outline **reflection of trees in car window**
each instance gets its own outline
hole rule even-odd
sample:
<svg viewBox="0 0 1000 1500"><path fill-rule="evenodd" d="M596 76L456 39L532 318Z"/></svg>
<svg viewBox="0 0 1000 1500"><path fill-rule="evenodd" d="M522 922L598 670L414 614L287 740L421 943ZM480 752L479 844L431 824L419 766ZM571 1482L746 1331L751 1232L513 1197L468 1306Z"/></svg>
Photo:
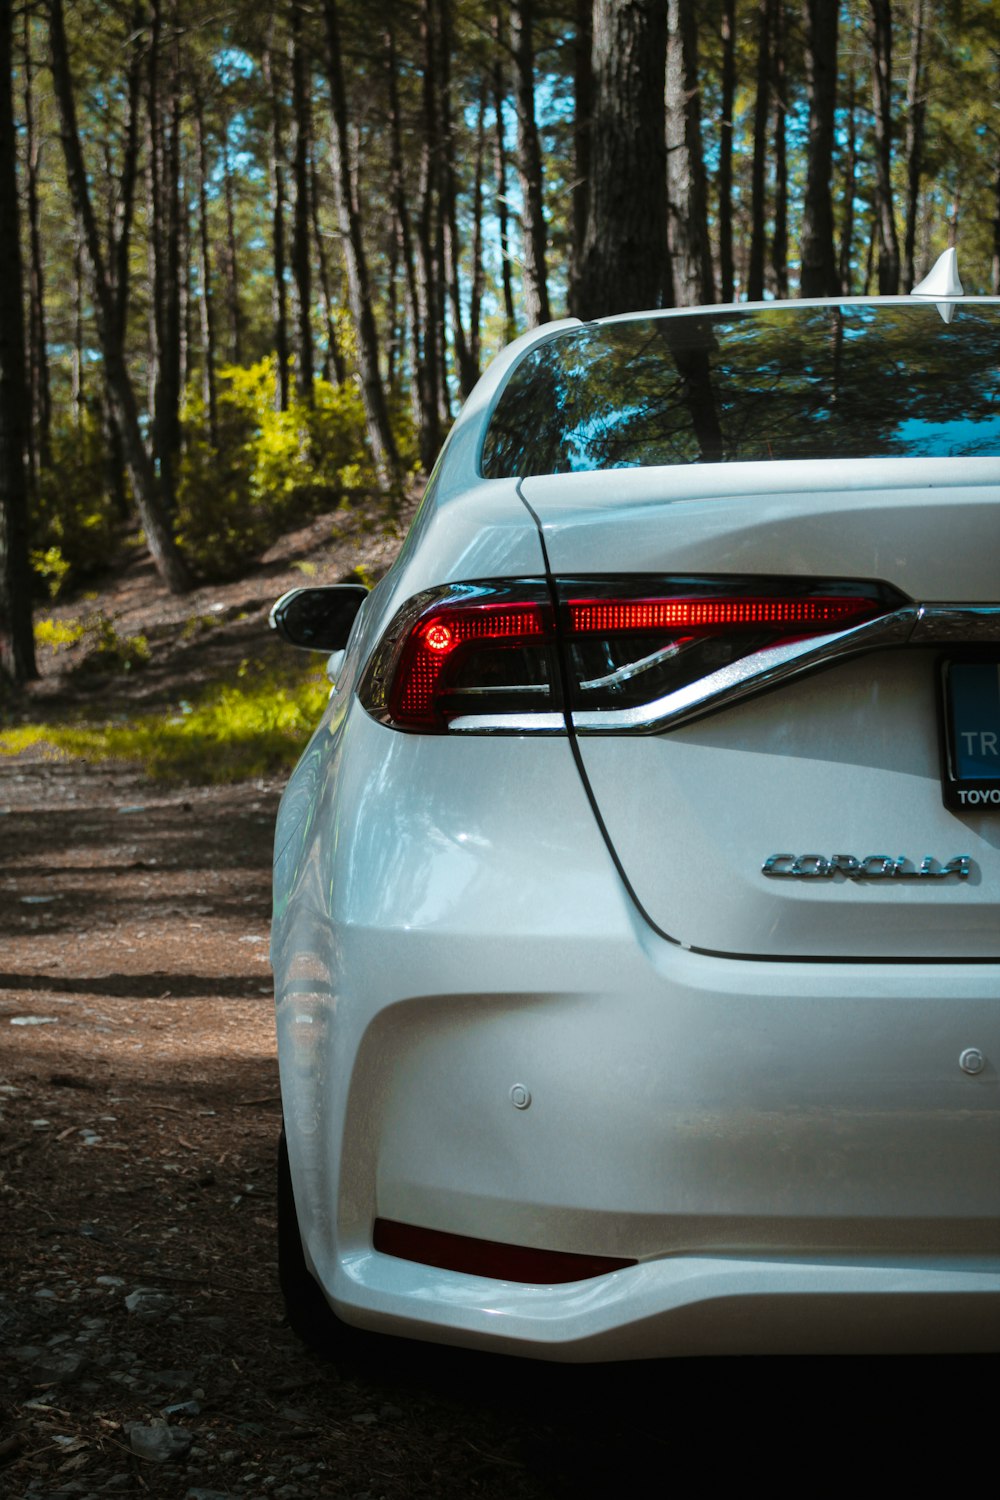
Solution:
<svg viewBox="0 0 1000 1500"><path fill-rule="evenodd" d="M945 324L932 305L915 305L756 309L752 312L641 319L583 327L558 334L525 357L501 394L484 446L483 473L488 477L655 465L807 458L827 459L906 455L1000 455L1000 371L997 354L1000 308L977 306L960 307L952 324Z"/></svg>

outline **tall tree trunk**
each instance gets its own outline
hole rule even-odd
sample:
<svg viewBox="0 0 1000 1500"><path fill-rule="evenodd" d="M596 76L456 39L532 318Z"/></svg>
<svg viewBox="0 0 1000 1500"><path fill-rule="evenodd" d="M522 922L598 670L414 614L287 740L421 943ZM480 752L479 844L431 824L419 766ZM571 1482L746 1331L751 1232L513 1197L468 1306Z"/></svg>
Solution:
<svg viewBox="0 0 1000 1500"><path fill-rule="evenodd" d="M786 37L786 20L783 0L776 0L772 38L772 87L775 171L774 178L774 213L771 255L775 293L780 299L788 296L788 215L787 117L788 107Z"/></svg>
<svg viewBox="0 0 1000 1500"><path fill-rule="evenodd" d="M495 11L491 20L494 58L492 77L494 116L494 167L496 188L495 207L499 236L504 313L504 338L507 343L514 338L516 330L511 268L506 154L504 136L504 116L503 111L506 92L502 62L502 30L498 11Z"/></svg>
<svg viewBox="0 0 1000 1500"><path fill-rule="evenodd" d="M272 241L273 261L272 296L273 340L277 373L275 396L276 410L286 411L289 403L289 358L284 211L285 194L284 183L283 102L273 54L273 21L272 17L272 35L264 52L263 69L269 92L271 109L271 129L268 158L272 221Z"/></svg>
<svg viewBox="0 0 1000 1500"><path fill-rule="evenodd" d="M948 226L948 245L953 248L957 246L963 199L963 184L960 172L956 176L955 185L951 197L951 201L947 216Z"/></svg>
<svg viewBox="0 0 1000 1500"><path fill-rule="evenodd" d="M757 301L763 299L764 285L767 207L766 203L767 127L769 112L771 72L771 38L776 0L759 0L757 14L757 63L753 137L750 258L747 291L748 300Z"/></svg>
<svg viewBox="0 0 1000 1500"><path fill-rule="evenodd" d="M872 20L873 96L875 131L876 196L879 238L879 292L883 295L898 293L900 276L900 255L895 220L891 178L892 132L892 23L891 0L869 0Z"/></svg>
<svg viewBox="0 0 1000 1500"><path fill-rule="evenodd" d="M388 336L385 340L385 384L388 391L393 391L396 383L402 337L404 333L405 313L400 311L399 284L400 256L400 237L397 231L398 227L394 219L388 235L388 265L385 298L388 332ZM405 283L404 279L404 304L405 300Z"/></svg>
<svg viewBox="0 0 1000 1500"><path fill-rule="evenodd" d="M666 244L666 174L664 116L666 32L662 7L656 0L595 0L593 40L594 94L591 178L586 236L575 289L576 302L571 311L585 319L663 305L667 285Z"/></svg>
<svg viewBox="0 0 1000 1500"><path fill-rule="evenodd" d="M320 292L327 339L327 347L324 365L324 375L327 380L341 385L346 381L347 371L337 334L334 316L334 307L326 245L319 218L319 196L315 162L310 158L310 206L312 230L316 251L320 282Z"/></svg>
<svg viewBox="0 0 1000 1500"><path fill-rule="evenodd" d="M292 252L292 270L295 300L296 389L301 400L311 407L314 397L314 357L312 323L312 298L310 240L310 195L311 189L310 156L312 126L309 69L302 36L302 0L291 0L291 57L294 129L293 178L295 189Z"/></svg>
<svg viewBox="0 0 1000 1500"><path fill-rule="evenodd" d="M105 266L79 137L61 0L48 0L50 24L50 59L68 181L89 267L98 329L106 370L107 385L122 441L133 490L149 549L161 577L173 592L183 592L191 584L187 567L173 539L153 466L143 444L135 397L120 345L115 338L113 299Z"/></svg>
<svg viewBox="0 0 1000 1500"><path fill-rule="evenodd" d="M708 233L707 188L702 145L695 0L667 0L666 119L668 239L674 305L685 306L711 303L716 299Z"/></svg>
<svg viewBox="0 0 1000 1500"><path fill-rule="evenodd" d="M84 280L82 230L77 226L74 242L73 271L73 339L71 359L71 400L74 426L78 429L82 426L85 404L84 375L85 362L84 339Z"/></svg>
<svg viewBox="0 0 1000 1500"><path fill-rule="evenodd" d="M464 325L461 297L461 248L457 216L458 191L455 164L455 139L451 103L451 80L450 57L454 47L451 13L451 0L438 0L440 17L440 61L439 70L442 170L441 184L443 200L442 222L445 236L445 269L448 300L451 310L452 335L461 392L463 399L470 393L478 377L478 370L471 361Z"/></svg>
<svg viewBox="0 0 1000 1500"><path fill-rule="evenodd" d="M200 90L196 87L194 97L194 123L197 169L198 217L198 247L199 315L201 342L202 397L207 415L210 445L214 448L218 446L217 389L215 371L216 355L215 317L212 287L212 265L207 193L208 173L204 118L204 103Z"/></svg>
<svg viewBox="0 0 1000 1500"><path fill-rule="evenodd" d="M25 7L23 22L24 70L25 185L26 189L28 244L28 364L30 397L29 444L35 470L47 468L51 463L51 402L48 357L43 258L41 244L39 185L42 143L36 127L34 105L34 63L32 55L32 18L29 8Z"/></svg>
<svg viewBox="0 0 1000 1500"><path fill-rule="evenodd" d="M418 281L417 323L419 331L418 377L421 402L420 440L421 460L425 469L429 468L440 446L442 436L441 387L446 383L440 348L439 290L441 267L437 255L437 187L439 160L437 119L436 56L433 21L430 0L423 0L420 11L420 33L423 68L421 97L422 119L419 181L417 195L418 210L415 232L415 244Z"/></svg>
<svg viewBox="0 0 1000 1500"><path fill-rule="evenodd" d="M723 0L721 27L722 55L721 82L721 110L718 177L718 224L720 291L721 301L733 302L735 291L733 248L732 195L733 169L733 118L736 76L735 61L735 0Z"/></svg>
<svg viewBox="0 0 1000 1500"><path fill-rule="evenodd" d="M239 288L239 272L235 218L234 187L231 154L231 120L228 108L225 108L223 122L223 187L226 221L226 240L225 269L230 331L230 361L238 365L242 363L243 327L243 316Z"/></svg>
<svg viewBox="0 0 1000 1500"><path fill-rule="evenodd" d="M573 58L574 67L573 178L571 193L572 215L572 233L569 278L569 305L573 307L579 304L578 281L584 253L588 222L592 155L594 99L593 34L594 0L575 0Z"/></svg>
<svg viewBox="0 0 1000 1500"><path fill-rule="evenodd" d="M832 177L837 71L837 40L840 0L806 0L806 59L809 114L807 176L803 207L800 253L801 266L800 291L806 297L837 295L839 288L834 242L834 227L831 182Z"/></svg>
<svg viewBox="0 0 1000 1500"><path fill-rule="evenodd" d="M855 213L854 204L858 164L856 78L853 64L848 68L846 109L847 123L847 138L844 168L843 211L839 260L839 281L842 292L847 296L853 291L853 248Z"/></svg>
<svg viewBox="0 0 1000 1500"><path fill-rule="evenodd" d="M993 220L993 247L991 289L993 295L1000 295L1000 150L998 150L995 167L994 192L994 198L995 216Z"/></svg>
<svg viewBox="0 0 1000 1500"><path fill-rule="evenodd" d="M146 50L145 38L149 30L147 13L140 0L132 7L124 102L125 108L119 160L107 162L107 178L116 185L109 207L107 267L113 323L111 335L124 356L130 292L130 262L131 240L139 166L143 76ZM101 414L105 453L104 469L105 483L119 517L125 520L129 517L130 505L125 482L125 463L123 443L115 421L115 404L108 389L105 366L104 389L101 402ZM150 380L156 378L157 342L154 327L150 340ZM155 254L155 246L150 242L150 266ZM155 284L155 271L150 269L150 288ZM153 411L153 387L151 382L149 404ZM150 313L152 319L155 303L151 296Z"/></svg>
<svg viewBox="0 0 1000 1500"><path fill-rule="evenodd" d="M19 204L16 170L16 145L13 104L12 6L0 4L0 222L5 226L0 238L0 674L17 683L37 676L30 595L30 573L27 534L28 473L27 469L28 417L25 400L26 378Z"/></svg>
<svg viewBox="0 0 1000 1500"><path fill-rule="evenodd" d="M878 240L878 221L876 209L873 205L869 218L865 271L862 290L864 296L870 296L875 272L876 255Z"/></svg>
<svg viewBox="0 0 1000 1500"><path fill-rule="evenodd" d="M424 126L420 160L419 219L415 241L404 174L401 113L398 89L398 69L394 31L390 20L383 37L389 108L391 193L403 263L414 376L414 411L419 437L421 464L429 472L441 443L437 391L437 345L430 332L433 272L433 259L431 239L433 143L431 137L434 121L427 116L434 99L425 72L423 98ZM422 13L425 59L428 55L427 15Z"/></svg>
<svg viewBox="0 0 1000 1500"><path fill-rule="evenodd" d="M323 0L326 35L326 61L332 107L331 162L348 276L348 291L357 342L357 355L369 442L376 472L385 483L394 478L398 467L398 457L389 419L378 363L378 344L372 304L360 206L356 196L350 149L349 125L336 0Z"/></svg>
<svg viewBox="0 0 1000 1500"><path fill-rule="evenodd" d="M906 141L907 183L903 260L903 292L910 292L917 279L915 269L915 252L920 183L922 172L926 106L923 78L923 57L925 34L925 0L913 0L910 33L910 56L907 85Z"/></svg>
<svg viewBox="0 0 1000 1500"><path fill-rule="evenodd" d="M511 39L515 74L515 96L518 124L517 162L523 205L522 230L522 281L526 315L530 328L550 320L547 283L546 254L546 226L544 217L542 163L536 116L533 23L533 0L510 0Z"/></svg>
<svg viewBox="0 0 1000 1500"><path fill-rule="evenodd" d="M482 303L485 284L483 257L483 187L486 141L486 119L488 87L484 79L481 88L477 120L474 166L472 211L473 215L473 233L471 249L471 271L469 349L471 362L478 372L481 361L481 333Z"/></svg>
<svg viewBox="0 0 1000 1500"><path fill-rule="evenodd" d="M159 497L167 516L173 512L175 493L175 467L180 447L180 419L182 316L180 279L180 84L178 20L176 0L170 5L170 35L162 64L166 87L164 99L160 86L161 49L158 43L162 25L161 0L154 0L148 102L151 150L150 154L154 224L154 265L153 296L156 337L156 382L154 399L153 450L159 477Z"/></svg>
<svg viewBox="0 0 1000 1500"><path fill-rule="evenodd" d="M179 396L182 401L190 374L192 341L191 250L191 219L189 209L189 185L187 177L188 163L184 162L178 184L178 256L179 354L178 366L179 386ZM179 117L177 139L181 140ZM178 408L178 435L180 415Z"/></svg>

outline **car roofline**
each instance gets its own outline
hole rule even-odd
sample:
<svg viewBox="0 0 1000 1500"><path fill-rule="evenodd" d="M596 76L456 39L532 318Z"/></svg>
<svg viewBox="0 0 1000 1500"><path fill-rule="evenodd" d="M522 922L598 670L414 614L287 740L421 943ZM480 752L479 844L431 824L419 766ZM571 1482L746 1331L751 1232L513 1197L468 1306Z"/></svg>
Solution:
<svg viewBox="0 0 1000 1500"><path fill-rule="evenodd" d="M940 301L954 302L958 305L1000 305L1000 295L980 294L945 297L909 293L894 295L859 295L835 297L772 299L727 303L715 303L692 306L647 309L615 314L592 320L566 320L534 330L536 334L549 329L555 332L577 323L581 326L604 326L642 320L699 315L737 314L752 311L807 308L829 308L865 306L913 306L926 303L933 305Z"/></svg>

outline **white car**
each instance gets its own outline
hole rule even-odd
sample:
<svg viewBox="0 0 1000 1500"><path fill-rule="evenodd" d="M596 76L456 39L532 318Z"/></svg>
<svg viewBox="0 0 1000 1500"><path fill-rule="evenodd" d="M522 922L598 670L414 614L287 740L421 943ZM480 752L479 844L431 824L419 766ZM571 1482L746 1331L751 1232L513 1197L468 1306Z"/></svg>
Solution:
<svg viewBox="0 0 1000 1500"><path fill-rule="evenodd" d="M556 323L527 334L496 358L455 423L399 560L375 589L303 589L278 601L274 622L295 643L340 653L331 703L292 778L277 818L273 944L284 1131L279 1169L280 1273L291 1322L315 1341L355 1327L554 1360L601 1360L721 1351L1000 1350L1000 300L962 296L951 254L911 297L735 305Z"/></svg>

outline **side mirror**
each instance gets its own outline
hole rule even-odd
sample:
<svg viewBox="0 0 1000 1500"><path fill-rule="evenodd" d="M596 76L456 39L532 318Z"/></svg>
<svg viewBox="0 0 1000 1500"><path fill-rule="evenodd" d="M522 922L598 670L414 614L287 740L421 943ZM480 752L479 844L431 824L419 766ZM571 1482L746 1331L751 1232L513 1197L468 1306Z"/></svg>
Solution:
<svg viewBox="0 0 1000 1500"><path fill-rule="evenodd" d="M288 642L301 648L331 653L345 648L355 619L368 591L362 584L345 585L294 588L280 597L270 612L269 623Z"/></svg>

